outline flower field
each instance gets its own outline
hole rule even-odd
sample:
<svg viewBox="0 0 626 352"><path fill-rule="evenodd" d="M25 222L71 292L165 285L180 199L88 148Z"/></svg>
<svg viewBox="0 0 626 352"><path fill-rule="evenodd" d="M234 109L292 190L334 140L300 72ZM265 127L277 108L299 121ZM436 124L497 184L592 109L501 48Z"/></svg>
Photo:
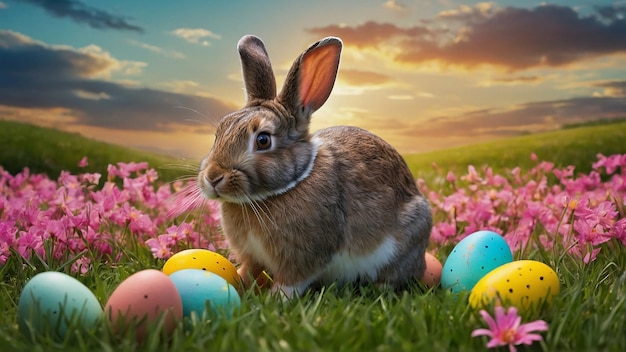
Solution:
<svg viewBox="0 0 626 352"><path fill-rule="evenodd" d="M150 249L155 258L166 259L177 251L187 248L206 248L223 252L229 248L219 231L219 209L217 203L199 200L193 180L159 185L157 172L146 163L121 163L108 166L108 173L100 186L102 175L89 173L73 175L64 171L56 181L41 174L32 174L26 169L15 176L2 171L0 177L0 208L2 216L0 224L0 265L4 265L11 256L19 256L22 261L33 262L35 257L43 263L72 260L72 271L86 273L92 260L114 263L117 255L112 249L118 244L139 245ZM472 165L466 174L458 176L449 171L435 190L428 187L424 180L419 180L420 187L432 204L435 223L431 237L432 249L456 244L467 235L480 230L491 230L503 235L514 252L523 253L536 249L551 251L555 246L586 263L592 262L603 247L626 246L626 218L624 207L626 200L626 155L600 156L591 173L574 176L573 166L558 170L552 163L543 161L524 174L519 168L511 170L510 175L498 175L486 166L481 173ZM172 221L173 216L198 207L204 208L179 221Z"/></svg>
<svg viewBox="0 0 626 352"><path fill-rule="evenodd" d="M14 176L3 171L0 180L0 209L2 216L0 224L0 265L4 264L14 256L19 260L32 265L71 262L72 272L87 273L92 261L114 265L121 254L114 249L121 247L130 248L138 246L149 248L156 258L168 258L174 252L187 248L225 249L225 245L218 230L219 220L217 205L208 201L202 204L207 207L191 220L172 221L172 215L180 209L185 198L173 196L178 191L183 192L189 188L182 183L157 185L158 174L145 163L120 163L116 165L109 165L108 173L100 186L102 175L86 173L74 175L63 171L57 181L40 174L32 175L27 169Z"/></svg>
<svg viewBox="0 0 626 352"><path fill-rule="evenodd" d="M580 174L574 177L574 167L556 168L551 162L542 161L525 173L519 168L512 169L509 175L497 175L487 166L479 173L473 165L469 167L468 173L459 177L451 172L447 173L438 190L431 190L422 183L422 187L434 208L436 218L431 240L436 247L448 244L455 244L467 235L480 230L490 230L503 235L512 250L522 257L531 250L552 251L563 251L587 264L595 259L605 243L608 251L617 246L626 246L626 217L624 205L626 201L626 155L599 156L589 174ZM530 158L537 160L534 154Z"/></svg>
<svg viewBox="0 0 626 352"><path fill-rule="evenodd" d="M13 175L0 167L0 312L0 345L12 350L53 350L270 350L420 350L474 350L522 343L541 350L624 350L626 346L626 177L626 154L598 155L586 174L578 172L573 166L560 167L529 154L533 166L496 172L488 166L470 167L460 174L435 166L435 177L416 181L432 205L435 223L429 250L443 262L454 245L476 230L490 230L503 235L517 259L534 259L550 265L560 276L562 290L549 309L531 317L522 311L506 319L501 310L493 321L488 312L469 309L466 295L453 295L437 288L425 289L418 285L406 292L396 294L375 288L362 288L359 293L350 288L332 287L286 303L267 293L244 293L241 310L231 319L181 323L172 337L165 337L157 330L142 344L115 333L105 321L87 335L77 332L58 342L49 336L40 336L31 341L20 333L15 322L17 303L22 286L37 272L55 270L71 274L90 288L102 304L118 284L132 273L147 268L159 269L172 254L187 248L206 248L228 255L228 243L220 233L218 204L201 200L193 179L161 183L158 173L145 162L109 164L106 174L62 172L57 179L24 170ZM518 326L542 327L532 335L507 339L503 334ZM87 167L89 159L76 160L78 167ZM483 317L493 330L484 330ZM496 325L500 318L509 330ZM542 324L526 322L538 319Z"/></svg>

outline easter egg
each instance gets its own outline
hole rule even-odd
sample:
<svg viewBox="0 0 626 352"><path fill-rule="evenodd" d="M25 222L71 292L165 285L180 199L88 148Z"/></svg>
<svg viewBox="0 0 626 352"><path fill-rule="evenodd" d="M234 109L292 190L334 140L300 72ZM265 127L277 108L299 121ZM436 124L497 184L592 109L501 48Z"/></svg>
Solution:
<svg viewBox="0 0 626 352"><path fill-rule="evenodd" d="M113 324L117 331L124 331L130 326L135 326L137 338L142 340L149 326L158 324L160 319L164 319L164 329L170 335L175 328L177 321L182 320L182 302L175 285L166 274L157 270L150 269L137 272L126 279L112 292L105 306L105 313Z"/></svg>
<svg viewBox="0 0 626 352"><path fill-rule="evenodd" d="M513 257L510 248L502 236L492 231L479 231L469 235L462 240L455 246L443 265L441 280L442 287L456 293L465 290L471 290L474 286L481 278L492 270L499 266L512 261Z"/></svg>
<svg viewBox="0 0 626 352"><path fill-rule="evenodd" d="M206 249L186 249L175 254L166 261L162 270L165 274L170 275L177 271L185 269L199 269L208 271L216 274L222 277L238 290L242 288L241 279L235 267L228 259L217 253Z"/></svg>
<svg viewBox="0 0 626 352"><path fill-rule="evenodd" d="M33 334L43 334L48 331L54 338L63 339L69 326L89 329L95 326L102 315L103 310L95 295L83 284L75 278L60 272L49 271L37 274L26 283L20 295L17 313L18 324L21 332L26 336Z"/></svg>
<svg viewBox="0 0 626 352"><path fill-rule="evenodd" d="M174 272L169 276L176 287L180 295L183 308L183 316L190 318L192 314L196 314L199 318L204 319L216 315L221 309L229 316L241 305L240 297L237 291L230 283L220 276L214 273L197 269L185 269Z"/></svg>
<svg viewBox="0 0 626 352"><path fill-rule="evenodd" d="M440 261L433 255L427 252L426 251L425 256L426 268L423 275L420 279L421 282L428 287L433 287L440 283L442 272L442 265Z"/></svg>
<svg viewBox="0 0 626 352"><path fill-rule="evenodd" d="M472 307L477 308L483 307L492 303L505 306L513 305L519 309L532 310L541 308L545 304L549 304L560 291L560 283L557 275L553 269L544 263L532 260L521 260L505 264L493 270L476 283L469 296L469 302Z"/></svg>

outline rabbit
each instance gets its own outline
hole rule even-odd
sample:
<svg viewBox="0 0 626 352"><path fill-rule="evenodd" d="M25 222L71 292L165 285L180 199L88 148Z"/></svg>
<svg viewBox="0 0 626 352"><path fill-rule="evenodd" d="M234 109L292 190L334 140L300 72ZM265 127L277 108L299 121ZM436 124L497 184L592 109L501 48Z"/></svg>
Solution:
<svg viewBox="0 0 626 352"><path fill-rule="evenodd" d="M314 284L320 285L363 282L403 289L413 280L420 278L425 269L425 254L432 226L431 210L427 200L419 190L407 165L399 153L382 139L361 128L344 126L326 128L314 133L309 132L311 115L326 102L334 85L339 66L342 42L338 37L328 37L312 45L296 59L287 75L281 92L277 95L275 78L268 54L262 41L257 36L243 36L238 45L247 100L245 107L223 117L217 125L214 144L202 162L198 176L198 184L203 195L220 203L223 231L240 266L238 272L247 286L251 285L266 269L273 278L272 291L281 292L287 297L301 295Z"/></svg>

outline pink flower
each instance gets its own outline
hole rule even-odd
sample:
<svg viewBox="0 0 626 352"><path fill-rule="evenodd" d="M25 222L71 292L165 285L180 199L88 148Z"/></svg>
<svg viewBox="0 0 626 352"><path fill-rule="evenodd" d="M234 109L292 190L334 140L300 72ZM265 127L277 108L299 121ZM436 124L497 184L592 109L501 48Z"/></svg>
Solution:
<svg viewBox="0 0 626 352"><path fill-rule="evenodd" d="M79 161L78 166L78 167L82 167L81 168L88 166L88 160L86 156L85 156Z"/></svg>
<svg viewBox="0 0 626 352"><path fill-rule="evenodd" d="M497 306L495 309L495 319L490 316L484 309L479 312L489 326L489 329L477 329L472 332L471 337L482 336L488 336L492 339L487 343L487 347L491 348L508 345L511 352L516 352L515 345L525 344L529 345L536 341L542 340L542 336L538 334L532 334L533 331L545 331L549 328L547 324L544 320L539 320L521 325L521 317L517 315L517 309L514 307L509 307L506 314L503 307Z"/></svg>
<svg viewBox="0 0 626 352"><path fill-rule="evenodd" d="M538 155L537 157L536 153L532 152L530 156L530 157L532 161L537 161L538 159Z"/></svg>
<svg viewBox="0 0 626 352"><path fill-rule="evenodd" d="M129 226L130 230L136 233L145 233L150 234L154 233L155 229L154 228L155 226L149 216L133 206L128 207L128 203L125 203L122 208L122 212L124 212L127 214L129 221Z"/></svg>
<svg viewBox="0 0 626 352"><path fill-rule="evenodd" d="M17 250L20 255L24 258L29 260L33 251L38 255L43 257L44 253L43 240L44 238L42 234L44 231L34 226L30 227L28 231L19 231L19 235L16 242L17 246Z"/></svg>
<svg viewBox="0 0 626 352"><path fill-rule="evenodd" d="M454 183L456 181L456 177L454 173L451 171L449 171L446 176L446 180L451 183Z"/></svg>
<svg viewBox="0 0 626 352"><path fill-rule="evenodd" d="M461 180L466 181L470 183L480 183L481 179L480 176L476 170L476 166L475 168L474 165L469 165L467 168L467 175L461 176Z"/></svg>
<svg viewBox="0 0 626 352"><path fill-rule="evenodd" d="M101 174L97 173L86 173L81 175L80 176L80 181L85 183L97 185L99 183L101 176Z"/></svg>
<svg viewBox="0 0 626 352"><path fill-rule="evenodd" d="M80 274L84 275L89 271L90 265L90 259L87 257L83 256L75 261L72 265L72 272L80 272Z"/></svg>
<svg viewBox="0 0 626 352"><path fill-rule="evenodd" d="M616 222L614 229L615 234L615 238L617 238L622 244L626 246L626 218L623 218Z"/></svg>
<svg viewBox="0 0 626 352"><path fill-rule="evenodd" d="M624 165L625 160L623 155L618 154L607 157L601 154L597 154L598 161L592 165L594 170L598 170L603 167L606 169L606 173L610 175L611 174L615 173L616 169Z"/></svg>
<svg viewBox="0 0 626 352"><path fill-rule="evenodd" d="M590 221L580 220L574 220L573 228L575 232L575 236L580 243L584 245L588 243L594 246L601 244L610 240L610 238L605 235L604 229L599 225L594 225L594 223Z"/></svg>
<svg viewBox="0 0 626 352"><path fill-rule="evenodd" d="M614 204L610 201L603 201L592 208L589 207L589 202L588 200L584 202L580 202L575 210L575 215L580 218L589 221L595 225L600 225L604 229L608 229L612 227L618 215Z"/></svg>
<svg viewBox="0 0 626 352"><path fill-rule="evenodd" d="M438 244L455 243L454 238L456 236L457 232L456 224L453 222L449 223L445 222L441 222L434 225L432 231L431 237L433 242Z"/></svg>
<svg viewBox="0 0 626 352"><path fill-rule="evenodd" d="M168 259L172 254L170 246L170 240L169 236L165 235L160 235L156 238L151 238L145 241L145 244L149 247L155 258L164 259Z"/></svg>

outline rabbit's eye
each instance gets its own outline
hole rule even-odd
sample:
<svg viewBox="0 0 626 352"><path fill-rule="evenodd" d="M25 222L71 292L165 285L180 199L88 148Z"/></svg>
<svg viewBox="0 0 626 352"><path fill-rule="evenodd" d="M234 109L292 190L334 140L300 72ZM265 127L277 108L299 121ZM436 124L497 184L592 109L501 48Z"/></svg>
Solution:
<svg viewBox="0 0 626 352"><path fill-rule="evenodd" d="M256 137L256 146L257 150L266 150L270 148L271 146L271 136L266 132L260 132Z"/></svg>

